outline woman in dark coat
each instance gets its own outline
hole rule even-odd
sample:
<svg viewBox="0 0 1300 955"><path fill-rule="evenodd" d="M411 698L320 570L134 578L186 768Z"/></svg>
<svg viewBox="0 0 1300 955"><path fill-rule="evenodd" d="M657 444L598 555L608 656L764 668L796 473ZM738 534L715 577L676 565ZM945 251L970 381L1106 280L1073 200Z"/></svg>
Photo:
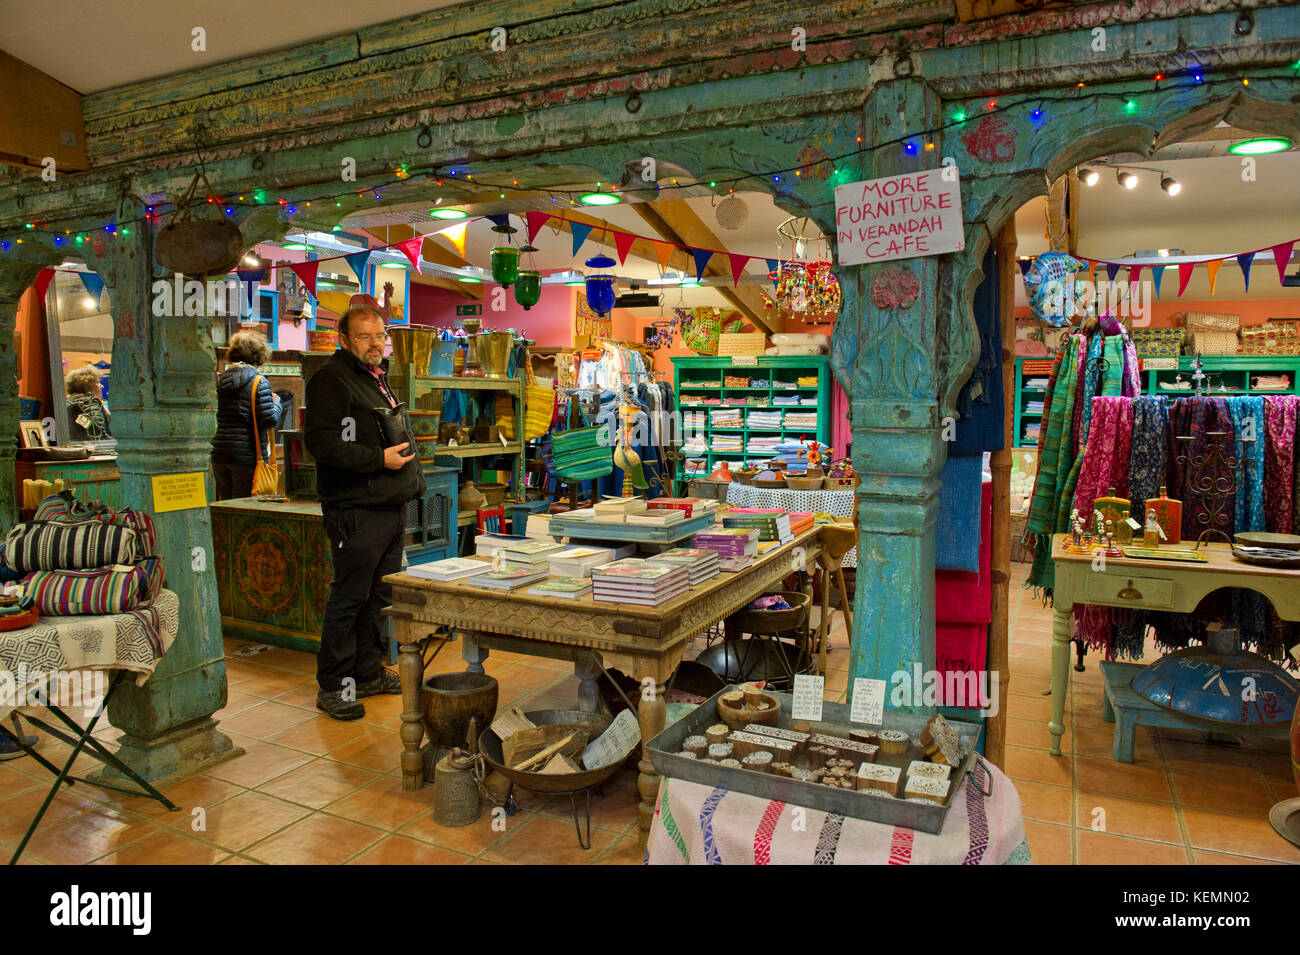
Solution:
<svg viewBox="0 0 1300 955"><path fill-rule="evenodd" d="M229 363L217 379L217 430L212 440L212 460L218 500L250 496L256 463L269 457L270 435L281 415L280 401L272 391L269 381L264 375L258 383L256 401L258 432L262 447L254 449L252 386L258 374L258 367L270 358L271 352L264 338L255 332L238 332L230 338L227 356Z"/></svg>
<svg viewBox="0 0 1300 955"><path fill-rule="evenodd" d="M70 436L72 442L99 441L112 437L109 425L110 417L109 410L101 398L100 371L91 364L69 372L65 379Z"/></svg>

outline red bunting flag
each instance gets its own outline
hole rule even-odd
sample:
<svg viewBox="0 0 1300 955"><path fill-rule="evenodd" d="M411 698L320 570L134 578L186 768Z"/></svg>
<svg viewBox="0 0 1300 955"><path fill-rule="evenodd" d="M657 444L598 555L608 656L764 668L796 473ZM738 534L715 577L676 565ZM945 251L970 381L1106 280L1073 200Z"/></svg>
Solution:
<svg viewBox="0 0 1300 955"><path fill-rule="evenodd" d="M422 245L424 240L424 236L416 236L416 237L397 243L397 247L410 261L413 267L418 271Z"/></svg>
<svg viewBox="0 0 1300 955"><path fill-rule="evenodd" d="M1187 286L1193 273L1196 263L1192 262L1178 263L1179 281L1178 297L1181 297Z"/></svg>
<svg viewBox="0 0 1300 955"><path fill-rule="evenodd" d="M1296 239L1288 242L1276 245L1271 248L1278 273L1280 283L1285 282L1285 275L1296 241Z"/></svg>
<svg viewBox="0 0 1300 955"><path fill-rule="evenodd" d="M540 230L551 217L551 213L539 211L528 211L526 215L528 235L528 241L531 245Z"/></svg>
<svg viewBox="0 0 1300 955"><path fill-rule="evenodd" d="M739 254L729 253L729 259L731 272L733 279L733 287L738 286L738 279L743 272L751 256Z"/></svg>
<svg viewBox="0 0 1300 955"><path fill-rule="evenodd" d="M1140 280L1140 276L1143 266L1138 265L1129 267L1130 295L1137 295L1137 286Z"/></svg>
<svg viewBox="0 0 1300 955"><path fill-rule="evenodd" d="M300 263L289 263L289 267L303 284L305 288L312 296L316 296L317 276L320 263L316 260Z"/></svg>
<svg viewBox="0 0 1300 955"><path fill-rule="evenodd" d="M48 287L54 276L55 270L51 268L43 268L36 277L34 285L38 304L43 307Z"/></svg>
<svg viewBox="0 0 1300 955"><path fill-rule="evenodd" d="M620 264L623 264L636 238L633 234L618 232L614 233L615 244Z"/></svg>

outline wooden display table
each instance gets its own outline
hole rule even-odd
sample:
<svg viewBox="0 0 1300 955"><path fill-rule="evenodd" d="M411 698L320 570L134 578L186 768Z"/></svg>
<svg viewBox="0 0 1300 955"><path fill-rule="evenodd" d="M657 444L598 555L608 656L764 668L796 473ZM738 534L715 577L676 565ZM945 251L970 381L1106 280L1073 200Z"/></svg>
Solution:
<svg viewBox="0 0 1300 955"><path fill-rule="evenodd" d="M666 717L665 683L680 662L689 643L700 632L738 610L794 572L810 569L821 554L820 527L813 527L788 544L759 557L746 571L720 574L659 607L597 602L589 596L574 601L539 597L524 592L497 593L459 582L434 582L399 573L385 578L394 585L392 615L404 703L401 724L403 788L410 791L423 787L421 685L423 670L422 644L435 627L447 626L459 630L469 672L482 673L491 648L571 661L580 680L580 707L595 712L598 700L596 681L603 667L616 667L644 685L638 712L643 743L639 785L641 800L639 819L643 845L650 828L659 781L643 746L664 729Z"/></svg>
<svg viewBox="0 0 1300 955"><path fill-rule="evenodd" d="M1052 556L1055 566L1052 678L1051 754L1061 755L1060 740L1065 730L1064 717L1069 672L1071 611L1075 603L1190 614L1205 596L1220 588L1239 588L1257 591L1269 599L1281 620L1300 621L1300 571L1249 564L1236 560L1225 542L1208 544L1203 547L1208 559L1205 563L1108 557L1102 569L1093 569L1093 556L1069 554L1065 550L1067 535L1054 536Z"/></svg>

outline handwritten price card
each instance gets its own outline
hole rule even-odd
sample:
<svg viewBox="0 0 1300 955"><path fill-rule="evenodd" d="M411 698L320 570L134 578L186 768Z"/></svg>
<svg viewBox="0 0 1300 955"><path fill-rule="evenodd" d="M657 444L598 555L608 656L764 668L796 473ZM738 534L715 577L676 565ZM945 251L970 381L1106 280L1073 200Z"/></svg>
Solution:
<svg viewBox="0 0 1300 955"><path fill-rule="evenodd" d="M822 717L824 685L825 677L799 674L794 679L792 719L797 720L820 721Z"/></svg>

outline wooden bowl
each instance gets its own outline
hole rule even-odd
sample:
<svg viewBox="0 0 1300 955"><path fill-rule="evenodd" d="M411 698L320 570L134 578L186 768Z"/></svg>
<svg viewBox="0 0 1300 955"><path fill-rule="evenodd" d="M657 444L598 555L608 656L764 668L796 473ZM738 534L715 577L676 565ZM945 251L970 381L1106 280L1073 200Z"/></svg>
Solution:
<svg viewBox="0 0 1300 955"><path fill-rule="evenodd" d="M717 709L719 719L733 730L742 729L746 724L774 725L780 720L781 705L779 700L768 694L763 694L763 699L771 704L764 709L752 708L747 706L735 707L725 704L719 699Z"/></svg>
<svg viewBox="0 0 1300 955"><path fill-rule="evenodd" d="M756 479L752 482L754 486L765 489L781 489L786 487L787 483L785 479L773 479L763 480Z"/></svg>
<svg viewBox="0 0 1300 955"><path fill-rule="evenodd" d="M803 477L789 476L785 479L787 487L794 490L820 490L822 487L823 477Z"/></svg>

